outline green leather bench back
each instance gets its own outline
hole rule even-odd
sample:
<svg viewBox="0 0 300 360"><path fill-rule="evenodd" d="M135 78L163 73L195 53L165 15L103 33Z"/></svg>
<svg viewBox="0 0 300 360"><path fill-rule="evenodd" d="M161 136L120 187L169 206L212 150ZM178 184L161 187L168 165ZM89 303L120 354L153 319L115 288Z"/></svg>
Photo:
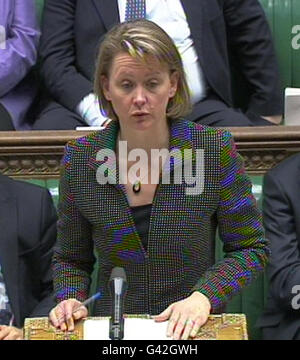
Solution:
<svg viewBox="0 0 300 360"><path fill-rule="evenodd" d="M46 0L35 0L37 13L38 18L40 23L41 23L42 15L44 5L44 1Z"/></svg>
<svg viewBox="0 0 300 360"><path fill-rule="evenodd" d="M292 40L295 35L292 34L292 28L296 25L300 24L300 0L260 0L261 3L265 11L272 31L279 63L282 80L284 88L287 87L300 87L300 73L299 69L300 59L300 50L293 49L292 44Z"/></svg>

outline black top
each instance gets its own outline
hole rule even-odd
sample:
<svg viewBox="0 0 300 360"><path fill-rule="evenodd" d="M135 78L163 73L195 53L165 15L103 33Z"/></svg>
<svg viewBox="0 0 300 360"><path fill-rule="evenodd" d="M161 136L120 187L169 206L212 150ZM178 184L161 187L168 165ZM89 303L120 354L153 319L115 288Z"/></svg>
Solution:
<svg viewBox="0 0 300 360"><path fill-rule="evenodd" d="M136 228L142 243L142 244L146 251L147 251L148 239L148 233L149 229L150 219L152 204L145 204L147 205L136 206L131 208L132 213Z"/></svg>

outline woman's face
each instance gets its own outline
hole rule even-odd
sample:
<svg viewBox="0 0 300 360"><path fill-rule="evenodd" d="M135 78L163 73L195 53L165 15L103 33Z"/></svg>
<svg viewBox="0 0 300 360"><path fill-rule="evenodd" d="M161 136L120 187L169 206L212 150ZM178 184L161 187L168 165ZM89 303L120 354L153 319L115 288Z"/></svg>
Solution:
<svg viewBox="0 0 300 360"><path fill-rule="evenodd" d="M146 130L166 123L166 111L169 100L176 94L178 78L176 71L170 76L167 66L163 66L155 57L149 57L146 62L139 59L135 58L124 52L119 54L114 59L110 71L109 79L103 75L102 80L104 94L106 99L111 102L113 108L120 122L120 125L138 130Z"/></svg>

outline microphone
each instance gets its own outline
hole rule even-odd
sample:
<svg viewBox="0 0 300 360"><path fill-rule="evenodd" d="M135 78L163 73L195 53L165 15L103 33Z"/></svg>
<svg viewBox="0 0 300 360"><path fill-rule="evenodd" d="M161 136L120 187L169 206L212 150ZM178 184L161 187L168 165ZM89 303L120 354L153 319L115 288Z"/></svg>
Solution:
<svg viewBox="0 0 300 360"><path fill-rule="evenodd" d="M109 336L111 340L122 340L124 336L124 323L123 310L124 300L127 289L127 284L126 275L124 269L120 267L115 267L112 271L109 282L109 286L112 299L111 315L110 322L109 332Z"/></svg>

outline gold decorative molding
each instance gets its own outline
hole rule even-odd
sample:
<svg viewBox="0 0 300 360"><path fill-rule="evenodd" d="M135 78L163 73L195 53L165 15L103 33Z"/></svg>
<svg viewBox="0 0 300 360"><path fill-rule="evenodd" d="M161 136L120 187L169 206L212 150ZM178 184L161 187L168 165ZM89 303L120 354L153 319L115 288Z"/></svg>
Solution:
<svg viewBox="0 0 300 360"><path fill-rule="evenodd" d="M206 323L202 326L194 340L248 340L247 323L245 314L227 314L224 313L219 315L210 315ZM84 323L88 320L98 321L109 321L109 317L89 317L75 323L75 329L71 332L63 332L59 329L55 329L46 316L41 318L29 318L25 319L24 332L24 340L82 340L86 339ZM125 321L136 318L151 321L152 317L149 315L128 315L124 314Z"/></svg>
<svg viewBox="0 0 300 360"><path fill-rule="evenodd" d="M16 178L35 178L39 179L48 178L58 178L60 165L60 161L62 157L65 144L69 141L91 133L91 131L36 131L14 132L0 132L0 172ZM227 128L233 135L239 152L244 158L246 168L249 174L256 175L264 173L289 156L300 151L300 126L271 126L269 127L245 127Z"/></svg>

